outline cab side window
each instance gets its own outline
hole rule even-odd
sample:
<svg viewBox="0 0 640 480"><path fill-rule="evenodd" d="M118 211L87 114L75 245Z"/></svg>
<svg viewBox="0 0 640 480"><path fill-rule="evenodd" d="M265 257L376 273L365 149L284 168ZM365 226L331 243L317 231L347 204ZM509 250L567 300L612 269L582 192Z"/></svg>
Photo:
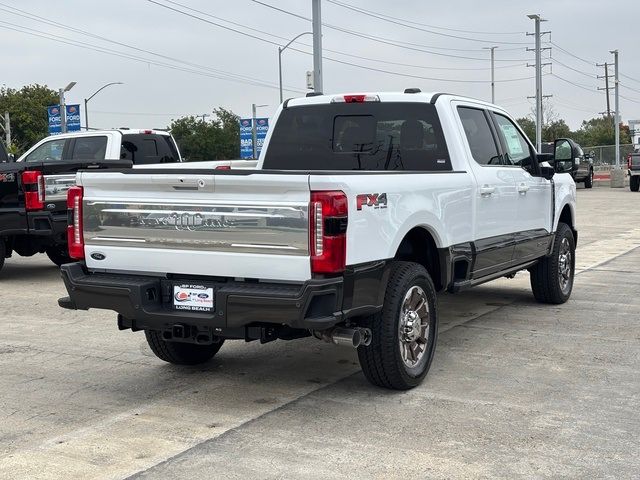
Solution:
<svg viewBox="0 0 640 480"><path fill-rule="evenodd" d="M62 160L62 156L66 140L64 139L53 139L39 146L25 158L26 162L61 161Z"/></svg>
<svg viewBox="0 0 640 480"><path fill-rule="evenodd" d="M481 165L501 165L502 161L494 136L489 125L489 122L484 110L468 107L458 107L458 111L469 146L474 160Z"/></svg>
<svg viewBox="0 0 640 480"><path fill-rule="evenodd" d="M94 136L92 137L79 137L75 140L75 144L73 148L72 159L75 160L104 160L106 155L107 141L107 136Z"/></svg>
<svg viewBox="0 0 640 480"><path fill-rule="evenodd" d="M498 126L499 135L502 137L506 150L506 164L515 165L525 168L530 168L532 164L533 153L528 143L524 137L513 122L505 116L498 114L493 114Z"/></svg>

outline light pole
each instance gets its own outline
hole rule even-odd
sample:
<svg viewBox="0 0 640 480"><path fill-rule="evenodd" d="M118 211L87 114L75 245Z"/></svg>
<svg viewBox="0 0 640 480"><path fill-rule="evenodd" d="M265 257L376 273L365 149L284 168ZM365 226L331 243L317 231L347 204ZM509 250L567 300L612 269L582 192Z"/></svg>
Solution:
<svg viewBox="0 0 640 480"><path fill-rule="evenodd" d="M300 34L295 37L290 41L283 47L278 47L278 59L279 77L279 81L280 103L284 102L283 101L283 92L282 69L282 63L281 58L282 52L288 48L294 41L301 37L305 35L313 35L313 33L308 31Z"/></svg>
<svg viewBox="0 0 640 480"><path fill-rule="evenodd" d="M252 103L252 137L253 155L253 159L256 159L257 155L257 141L256 110L260 107L265 107L269 105L265 104L257 105Z"/></svg>
<svg viewBox="0 0 640 480"><path fill-rule="evenodd" d="M59 98L61 121L61 133L67 133L66 111L66 107L65 98L64 94L72 89L76 84L76 82L71 82L63 89L59 89Z"/></svg>
<svg viewBox="0 0 640 480"><path fill-rule="evenodd" d="M491 54L491 102L495 104L495 49L499 47L495 46L491 46L493 47L484 47L482 48L490 50Z"/></svg>
<svg viewBox="0 0 640 480"><path fill-rule="evenodd" d="M89 97L85 99L84 98L85 112L85 130L89 131L88 130L89 128L88 115L88 102L96 95L101 91L106 88L112 85L121 85L124 83L122 82L112 82L104 85L95 92Z"/></svg>

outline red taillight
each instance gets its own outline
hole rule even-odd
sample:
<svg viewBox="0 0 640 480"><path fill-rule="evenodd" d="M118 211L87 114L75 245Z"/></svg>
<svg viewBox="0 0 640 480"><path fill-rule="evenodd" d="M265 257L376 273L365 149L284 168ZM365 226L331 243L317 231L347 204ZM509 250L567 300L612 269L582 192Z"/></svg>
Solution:
<svg viewBox="0 0 640 480"><path fill-rule="evenodd" d="M70 257L77 259L84 259L83 216L82 211L83 191L83 187L78 186L74 186L68 189L67 198L67 206L69 213L69 223L67 230L68 249Z"/></svg>
<svg viewBox="0 0 640 480"><path fill-rule="evenodd" d="M229 165L220 165L215 167L215 170L231 170L231 166Z"/></svg>
<svg viewBox="0 0 640 480"><path fill-rule="evenodd" d="M341 191L317 191L311 193L311 197L309 213L310 223L310 239L311 269L312 273L332 274L344 271L346 262L346 238L348 207L348 202L345 193Z"/></svg>
<svg viewBox="0 0 640 480"><path fill-rule="evenodd" d="M349 95L337 96L332 99L332 103L353 103L376 102L380 101L379 95L354 94Z"/></svg>
<svg viewBox="0 0 640 480"><path fill-rule="evenodd" d="M632 155L630 154L629 153L627 157L628 169L631 169L632 167Z"/></svg>
<svg viewBox="0 0 640 480"><path fill-rule="evenodd" d="M22 183L25 196L25 207L27 211L44 210L45 196L45 188L44 177L40 171L26 171L22 173Z"/></svg>

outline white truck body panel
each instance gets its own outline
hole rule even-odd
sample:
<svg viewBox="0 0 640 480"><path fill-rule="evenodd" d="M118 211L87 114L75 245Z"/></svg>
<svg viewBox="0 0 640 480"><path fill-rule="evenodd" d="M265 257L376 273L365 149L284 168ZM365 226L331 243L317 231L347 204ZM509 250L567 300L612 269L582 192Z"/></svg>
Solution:
<svg viewBox="0 0 640 480"><path fill-rule="evenodd" d="M166 173L141 171L155 166L144 166L137 173L85 172L78 175L78 184L85 188L84 206L102 216L106 210L113 210L129 227L110 226L86 238L85 254L88 269L98 271L128 271L163 274L167 273L252 278L268 281L305 281L311 278L309 247L301 239L309 234L308 213L310 190L342 190L348 197L347 266L393 258L405 235L413 228L423 228L431 234L438 249L526 230L555 231L562 208L569 204L575 219L575 184L569 175L558 175L551 181L532 176L519 166L481 166L473 160L456 108L466 106L492 110L510 118L506 112L491 104L444 94L436 106L452 165L452 172L396 172L384 171L319 173L291 171L287 174L261 172L274 128L268 132L255 173L247 174L215 175L216 161L162 166ZM356 196L365 193L387 193L387 208L356 209ZM382 102L430 102L431 94L377 94ZM329 103L331 95L290 100L289 106ZM237 219L228 224L229 211L247 214L253 223L240 228ZM188 222L202 222L198 215L213 222L202 229ZM150 229L144 216L164 224ZM92 253L103 253L104 260L93 260ZM131 218L144 225L131 228ZM169 218L187 218L175 225ZM276 128L282 105L274 117ZM552 203L555 207L552 226ZM200 172L211 167L211 173Z"/></svg>

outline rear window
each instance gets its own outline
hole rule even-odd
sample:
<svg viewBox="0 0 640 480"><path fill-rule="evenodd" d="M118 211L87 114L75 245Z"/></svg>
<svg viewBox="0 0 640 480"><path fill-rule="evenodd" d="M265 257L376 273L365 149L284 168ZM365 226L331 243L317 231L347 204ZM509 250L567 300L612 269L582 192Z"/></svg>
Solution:
<svg viewBox="0 0 640 480"><path fill-rule="evenodd" d="M359 170L368 171L391 170L426 171L451 170L451 165L442 129L434 106L426 103L379 103L368 102L362 103L313 105L290 107L282 111L273 131L264 161L263 169L300 170Z"/></svg>
<svg viewBox="0 0 640 480"><path fill-rule="evenodd" d="M170 136L166 135L144 134L125 134L122 141L120 158L130 160L135 164L175 163L179 161L178 152Z"/></svg>

